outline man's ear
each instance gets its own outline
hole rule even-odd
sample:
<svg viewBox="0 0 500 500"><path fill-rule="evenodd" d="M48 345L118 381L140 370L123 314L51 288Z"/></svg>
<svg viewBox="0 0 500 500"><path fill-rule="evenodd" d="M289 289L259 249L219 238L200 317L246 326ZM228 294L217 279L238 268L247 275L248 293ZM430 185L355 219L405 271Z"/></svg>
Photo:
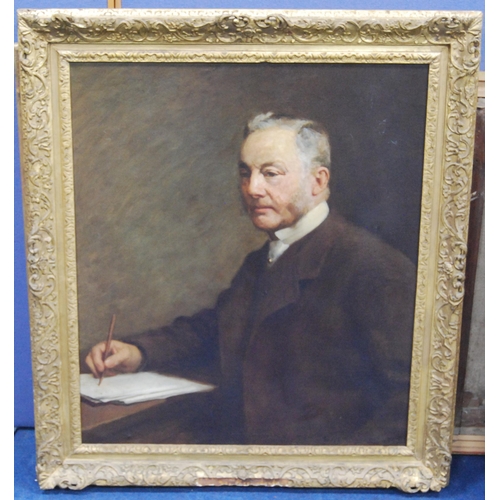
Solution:
<svg viewBox="0 0 500 500"><path fill-rule="evenodd" d="M323 166L319 166L314 169L313 174L314 179L313 184L313 190L312 192L314 196L318 196L326 190L328 189L330 174L329 169Z"/></svg>

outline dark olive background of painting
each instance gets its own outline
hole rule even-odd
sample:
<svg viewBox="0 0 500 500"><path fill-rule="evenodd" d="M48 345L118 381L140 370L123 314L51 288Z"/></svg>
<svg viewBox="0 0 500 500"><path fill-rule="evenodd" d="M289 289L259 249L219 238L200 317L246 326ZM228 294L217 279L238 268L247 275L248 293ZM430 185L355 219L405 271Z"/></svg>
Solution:
<svg viewBox="0 0 500 500"><path fill-rule="evenodd" d="M227 286L247 253L263 244L266 236L253 229L239 202L236 166L244 123L257 112L279 111L321 121L329 131L332 145L332 205L349 220L372 231L416 262L417 256L427 88L427 65L217 64L190 64L72 63L71 78L79 324L82 349L104 339L112 312L117 314L116 337L168 323L179 314L191 314L203 307L212 306L218 293Z"/></svg>

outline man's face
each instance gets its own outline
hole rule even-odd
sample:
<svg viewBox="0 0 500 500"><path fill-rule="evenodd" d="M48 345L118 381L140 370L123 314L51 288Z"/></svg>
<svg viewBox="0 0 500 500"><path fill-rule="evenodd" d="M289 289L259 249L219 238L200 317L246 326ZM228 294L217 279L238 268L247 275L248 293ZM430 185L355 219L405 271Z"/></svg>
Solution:
<svg viewBox="0 0 500 500"><path fill-rule="evenodd" d="M239 166L240 186L243 200L253 224L258 228L267 231L274 231L291 226L312 208L313 200L312 192L313 176L304 169L296 142L296 135L294 131L277 127L255 131L247 137L242 146Z"/></svg>

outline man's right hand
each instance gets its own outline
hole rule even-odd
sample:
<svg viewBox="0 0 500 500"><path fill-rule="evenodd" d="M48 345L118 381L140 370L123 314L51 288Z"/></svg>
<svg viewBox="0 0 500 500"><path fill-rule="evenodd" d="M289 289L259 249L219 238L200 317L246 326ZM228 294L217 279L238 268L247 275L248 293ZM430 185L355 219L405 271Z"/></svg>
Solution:
<svg viewBox="0 0 500 500"><path fill-rule="evenodd" d="M104 360L104 355L106 347L106 342L102 342L94 346L85 358L85 362L96 378L99 378L103 372L105 376L112 376L121 373L129 373L136 372L141 364L142 360L142 356L140 350L134 345L115 340L110 343L110 355Z"/></svg>

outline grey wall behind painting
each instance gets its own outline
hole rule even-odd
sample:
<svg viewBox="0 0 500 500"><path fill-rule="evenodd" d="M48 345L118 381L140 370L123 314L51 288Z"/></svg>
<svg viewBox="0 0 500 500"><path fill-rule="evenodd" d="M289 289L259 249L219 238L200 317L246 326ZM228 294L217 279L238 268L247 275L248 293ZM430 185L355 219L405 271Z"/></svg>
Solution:
<svg viewBox="0 0 500 500"><path fill-rule="evenodd" d="M416 261L417 254L427 79L427 67L416 65L142 64L84 64L71 64L79 309L81 345L84 349L105 337L112 312L117 314L116 337L168 323L179 314L192 314L202 307L212 306L218 293L227 286L248 252L263 245L266 236L254 229L243 210L239 199L236 167L243 126L250 116L263 111L284 112L321 121L330 132L333 154L331 203L346 218L369 229Z"/></svg>

